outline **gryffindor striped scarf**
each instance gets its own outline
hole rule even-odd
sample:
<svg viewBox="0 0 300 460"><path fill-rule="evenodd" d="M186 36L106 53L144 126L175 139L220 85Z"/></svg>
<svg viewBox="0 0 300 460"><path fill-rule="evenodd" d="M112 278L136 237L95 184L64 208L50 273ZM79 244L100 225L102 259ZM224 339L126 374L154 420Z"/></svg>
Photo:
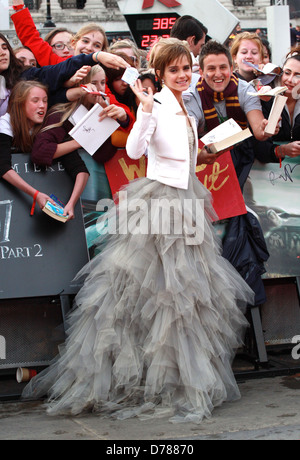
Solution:
<svg viewBox="0 0 300 460"><path fill-rule="evenodd" d="M236 76L232 75L229 83L224 92L219 93L212 90L206 82L204 78L202 77L197 84L197 89L200 95L206 123L207 132L219 125L220 123L217 112L214 106L214 103L220 102L225 99L226 103L227 118L233 118L240 126L244 130L247 126L247 119L245 114L242 110L239 103L237 91L238 87L238 79Z"/></svg>

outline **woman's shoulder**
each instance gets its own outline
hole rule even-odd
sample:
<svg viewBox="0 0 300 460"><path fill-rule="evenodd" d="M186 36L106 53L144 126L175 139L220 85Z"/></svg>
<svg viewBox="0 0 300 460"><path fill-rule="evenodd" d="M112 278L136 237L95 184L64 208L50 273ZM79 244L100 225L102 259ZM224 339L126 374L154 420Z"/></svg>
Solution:
<svg viewBox="0 0 300 460"><path fill-rule="evenodd" d="M8 135L12 137L13 137L12 127L11 124L10 119L10 115L11 114L7 113L0 117L0 133Z"/></svg>
<svg viewBox="0 0 300 460"><path fill-rule="evenodd" d="M47 126L59 124L58 128L59 127L61 127L65 129L71 129L72 125L68 118L61 124L61 121L64 114L64 111L58 108L56 110L55 105L48 113L45 122L44 126Z"/></svg>
<svg viewBox="0 0 300 460"><path fill-rule="evenodd" d="M56 110L54 105L54 107L47 113L46 119L46 123L44 124L48 125L54 123L60 122L60 121L62 117L62 113L60 110Z"/></svg>

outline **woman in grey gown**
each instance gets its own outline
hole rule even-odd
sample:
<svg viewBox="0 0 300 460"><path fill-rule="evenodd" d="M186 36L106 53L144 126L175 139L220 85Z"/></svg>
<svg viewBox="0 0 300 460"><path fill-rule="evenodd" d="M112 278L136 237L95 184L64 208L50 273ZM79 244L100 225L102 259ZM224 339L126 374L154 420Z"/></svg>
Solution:
<svg viewBox="0 0 300 460"><path fill-rule="evenodd" d="M247 324L242 310L252 299L253 292L229 263L221 255L221 250L211 222L215 217L210 193L195 176L198 148L197 132L194 119L188 116L182 100L182 92L188 88L192 74L192 63L188 48L181 42L173 42L161 48L155 60L155 69L164 89L153 98L151 90L145 95L140 81L131 86L140 102L136 121L127 141L127 153L132 159L147 154L147 177L134 180L120 191L118 202L103 216L102 229L107 231L103 250L81 270L77 278L84 277L84 285L76 296L74 308L70 315L66 341L54 363L30 381L24 391L23 397L34 398L48 394L47 409L50 414L79 414L86 411L95 411L102 415L123 418L134 416L144 417L164 415L174 422L188 421L198 423L205 417L209 417L214 407L225 401L238 399L240 395L231 367L235 350L242 342L243 332Z"/></svg>

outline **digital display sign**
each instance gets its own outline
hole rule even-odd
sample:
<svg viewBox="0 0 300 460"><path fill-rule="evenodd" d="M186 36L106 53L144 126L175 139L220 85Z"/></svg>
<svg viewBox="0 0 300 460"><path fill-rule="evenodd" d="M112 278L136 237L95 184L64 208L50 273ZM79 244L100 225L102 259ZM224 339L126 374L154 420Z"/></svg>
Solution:
<svg viewBox="0 0 300 460"><path fill-rule="evenodd" d="M129 28L135 41L138 48L143 49L147 49L151 47L157 40L160 37L166 38L170 37L170 32L175 22L179 15L175 13L159 13L157 14L129 15L125 16Z"/></svg>

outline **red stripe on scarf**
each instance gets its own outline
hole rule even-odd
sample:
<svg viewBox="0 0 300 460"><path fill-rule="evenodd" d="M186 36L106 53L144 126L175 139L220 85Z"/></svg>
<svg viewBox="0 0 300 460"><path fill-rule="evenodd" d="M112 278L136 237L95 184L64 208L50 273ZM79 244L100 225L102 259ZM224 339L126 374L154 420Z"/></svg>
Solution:
<svg viewBox="0 0 300 460"><path fill-rule="evenodd" d="M247 119L245 114L241 109L238 98L238 78L234 75L232 75L229 83L224 92L218 93L212 90L203 77L199 81L197 84L197 88L201 101L206 123L207 131L209 131L219 125L220 123L217 112L213 104L225 100L226 105L227 117L232 118L239 124L242 129L247 128Z"/></svg>

